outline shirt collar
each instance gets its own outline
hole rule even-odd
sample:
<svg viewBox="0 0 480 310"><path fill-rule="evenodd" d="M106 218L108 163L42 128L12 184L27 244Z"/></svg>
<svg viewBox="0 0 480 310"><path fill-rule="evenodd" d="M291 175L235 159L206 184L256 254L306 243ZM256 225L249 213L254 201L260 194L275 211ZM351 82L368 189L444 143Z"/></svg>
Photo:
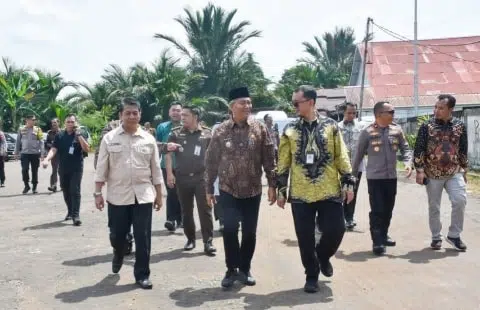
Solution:
<svg viewBox="0 0 480 310"><path fill-rule="evenodd" d="M445 121L435 118L434 121L436 124L442 125L449 124L453 124L453 117L449 119L450 120Z"/></svg>
<svg viewBox="0 0 480 310"><path fill-rule="evenodd" d="M137 136L144 137L147 132L141 129L139 125L137 125L137 129L135 133L132 134L132 136ZM120 135L126 133L122 125L120 126L119 127L119 132L118 132Z"/></svg>
<svg viewBox="0 0 480 310"><path fill-rule="evenodd" d="M233 117L232 117L226 122L228 122L228 126L231 128L232 128L236 125L240 127L240 126L233 121ZM253 117L248 117L246 121L246 125L248 126L252 126L254 120Z"/></svg>
<svg viewBox="0 0 480 310"><path fill-rule="evenodd" d="M198 124L197 128L192 132L202 131L203 130L202 126ZM190 130L189 130L182 126L181 130L180 131L184 133L190 133Z"/></svg>

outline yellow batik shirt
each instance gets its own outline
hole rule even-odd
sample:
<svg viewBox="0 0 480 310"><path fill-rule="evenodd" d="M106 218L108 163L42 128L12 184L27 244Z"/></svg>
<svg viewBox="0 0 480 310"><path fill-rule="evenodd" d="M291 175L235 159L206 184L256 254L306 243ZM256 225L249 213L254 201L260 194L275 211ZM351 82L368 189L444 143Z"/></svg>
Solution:
<svg viewBox="0 0 480 310"><path fill-rule="evenodd" d="M326 200L342 201L341 189L343 184L350 185L355 184L355 179L351 174L351 165L347 150L337 124L333 119L317 114L317 119L311 123L300 118L290 123L286 126L280 139L277 172L277 185L280 197L286 197L289 177L290 181L289 195L288 200L295 203L311 203Z"/></svg>

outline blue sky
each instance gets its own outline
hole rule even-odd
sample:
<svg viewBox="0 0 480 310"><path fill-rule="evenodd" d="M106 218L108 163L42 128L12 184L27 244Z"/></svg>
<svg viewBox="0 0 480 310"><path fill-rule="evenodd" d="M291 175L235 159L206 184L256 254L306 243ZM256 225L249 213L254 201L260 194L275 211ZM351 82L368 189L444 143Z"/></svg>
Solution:
<svg viewBox="0 0 480 310"><path fill-rule="evenodd" d="M153 38L153 33L160 32L184 39L182 27L172 20L181 14L184 7L196 9L202 8L209 1L122 0L0 0L2 9L0 13L0 55L12 58L17 64L39 67L62 72L66 79L91 83L99 79L106 66L112 62L127 67L137 62L147 63L154 60L164 48L169 47L167 43ZM403 35L413 37L413 1L345 0L327 1L299 0L293 1L224 0L212 2L228 9L238 9L236 20L251 20L253 28L263 31L263 38L251 40L245 47L249 52L254 52L267 77L279 78L283 70L295 64L296 60L303 56L301 42L312 41L314 35L320 35L326 31L333 31L336 26L350 26L354 28L359 40L364 36L366 19L369 15L379 24ZM419 0L419 38L429 38L480 35L480 23L478 19L480 0ZM393 40L387 35L375 29L375 41Z"/></svg>

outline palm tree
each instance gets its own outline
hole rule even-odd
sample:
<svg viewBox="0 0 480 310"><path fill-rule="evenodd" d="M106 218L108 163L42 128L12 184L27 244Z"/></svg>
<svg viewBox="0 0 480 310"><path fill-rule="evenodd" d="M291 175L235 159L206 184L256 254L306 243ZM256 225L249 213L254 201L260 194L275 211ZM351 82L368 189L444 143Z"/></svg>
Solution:
<svg viewBox="0 0 480 310"><path fill-rule="evenodd" d="M301 59L298 61L316 67L318 77L322 80L322 86L330 88L336 87L340 85L345 85L348 80L352 66L354 53L356 48L354 30L349 27L345 28L336 28L333 34L328 32L324 33L322 37L314 36L315 43L303 42L305 51L310 57Z"/></svg>
<svg viewBox="0 0 480 310"><path fill-rule="evenodd" d="M247 32L246 28L251 25L249 21L242 21L236 25L231 23L238 10L233 10L228 12L221 8L210 3L201 11L194 12L188 9L184 9L186 17L178 17L174 19L184 28L186 33L189 49L174 37L164 34L155 33L154 37L170 42L180 51L189 58L189 65L193 72L204 75L206 78L204 82L203 94L218 94L221 87L222 75L222 69L224 62L234 55L239 49L241 45L252 38L260 37L261 32L257 30Z"/></svg>

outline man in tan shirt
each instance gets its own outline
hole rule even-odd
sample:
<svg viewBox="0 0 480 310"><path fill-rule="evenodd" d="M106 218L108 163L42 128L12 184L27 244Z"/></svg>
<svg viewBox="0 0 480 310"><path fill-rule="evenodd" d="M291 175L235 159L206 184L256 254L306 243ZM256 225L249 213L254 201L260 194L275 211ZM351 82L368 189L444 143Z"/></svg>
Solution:
<svg viewBox="0 0 480 310"><path fill-rule="evenodd" d="M139 121L141 117L141 106L135 99L125 98L122 102L120 114L121 115L122 125L106 134L102 140L99 153L95 178L96 189L94 195L97 209L104 210L104 200L101 189L107 183L108 220L110 229L110 242L115 251L112 263L112 271L117 274L122 266L126 243L126 237L132 224L136 246L134 272L136 283L144 289L152 289L152 284L149 279L150 271L149 266L151 242L152 206L158 211L162 206L162 195L161 191L163 180L160 164L159 152L154 137L139 126Z"/></svg>

